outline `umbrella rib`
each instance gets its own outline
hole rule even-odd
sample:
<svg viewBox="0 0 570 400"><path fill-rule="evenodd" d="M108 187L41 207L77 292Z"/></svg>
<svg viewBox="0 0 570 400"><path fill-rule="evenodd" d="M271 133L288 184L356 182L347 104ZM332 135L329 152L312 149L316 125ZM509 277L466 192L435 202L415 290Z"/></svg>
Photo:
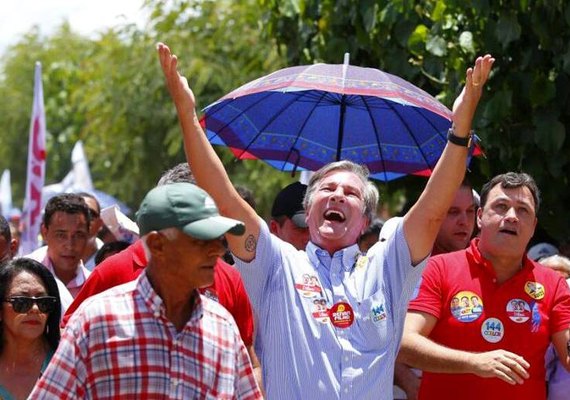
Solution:
<svg viewBox="0 0 570 400"><path fill-rule="evenodd" d="M282 171L285 167L285 162L290 159L291 154L295 148L295 146L301 136L302 133L310 118L319 104L323 98L327 96L328 92L323 92L322 94L316 102L315 100L314 106L310 111L307 117L301 126L289 151L286 158L284 164L283 162Z"/></svg>
<svg viewBox="0 0 570 400"><path fill-rule="evenodd" d="M410 127L406 121L398 112L395 107L394 108L390 101L384 101L387 105L394 113L400 120L405 127L409 135L412 138L418 149L420 154L424 160L425 163L431 171L434 168L432 167L421 149L420 145L415 136L411 133L412 131ZM423 116L420 112L420 114L423 119ZM411 106L412 107L416 108L417 107ZM431 123L429 124L433 127Z"/></svg>
<svg viewBox="0 0 570 400"><path fill-rule="evenodd" d="M388 181L385 160L383 153L379 136L379 132L377 128L376 123L372 115L370 107L364 96L360 95L360 97L366 108L370 117L373 127L380 155L380 159L383 167L384 176L386 181Z"/></svg>
<svg viewBox="0 0 570 400"><path fill-rule="evenodd" d="M218 131L221 132L229 126L236 120L239 118L246 112L255 106L264 101L273 93L267 91L260 99L252 103L233 118L223 125ZM227 106L231 104L231 101L228 101L217 109L211 114L211 118L212 117ZM239 159L245 152L246 154L247 148L242 150L238 157ZM259 134L255 137L256 139ZM206 111L206 115L208 115L207 113Z"/></svg>
<svg viewBox="0 0 570 400"><path fill-rule="evenodd" d="M258 132L248 145L244 148L243 153L247 152L250 147L266 128L280 115L295 102L304 97L310 97L306 95L310 92L308 91L302 91L300 95L296 93L289 92L289 94L293 94L292 99L285 104L276 112L273 115L265 125L258 130ZM288 158L287 158L284 163L281 170L283 171L285 167L285 163L287 162ZM293 147L289 152L287 157L290 157Z"/></svg>

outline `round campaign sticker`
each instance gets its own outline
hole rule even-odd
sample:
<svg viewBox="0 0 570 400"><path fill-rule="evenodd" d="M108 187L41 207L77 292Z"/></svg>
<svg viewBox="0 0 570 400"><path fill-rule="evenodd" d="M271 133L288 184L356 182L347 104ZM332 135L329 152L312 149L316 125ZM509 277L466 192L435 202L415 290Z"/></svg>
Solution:
<svg viewBox="0 0 570 400"><path fill-rule="evenodd" d="M531 310L529 304L525 301L521 299L516 298L508 301L506 308L507 314L511 320L517 323L523 323L529 320L531 316Z"/></svg>
<svg viewBox="0 0 570 400"><path fill-rule="evenodd" d="M354 313L350 304L344 302L340 302L335 304L330 308L329 312L329 316L334 326L338 328L347 328L351 326L354 320Z"/></svg>
<svg viewBox="0 0 570 400"><path fill-rule="evenodd" d="M502 340L504 333L504 326L500 320L496 318L487 318L483 323L481 327L481 334L485 340L491 343L496 343Z"/></svg>
<svg viewBox="0 0 570 400"><path fill-rule="evenodd" d="M319 283L318 279L316 275L303 274L302 279L304 281L295 283L295 287L301 295L302 297L309 298L320 296L322 292L322 289Z"/></svg>
<svg viewBox="0 0 570 400"><path fill-rule="evenodd" d="M473 292L469 291L459 291L451 300L450 309L454 318L461 322L471 322L476 320L483 313L483 303L481 298Z"/></svg>
<svg viewBox="0 0 570 400"><path fill-rule="evenodd" d="M539 300L545 297L545 290L543 285L542 284L537 282L527 281L525 284L524 289L527 294L532 298L536 300Z"/></svg>

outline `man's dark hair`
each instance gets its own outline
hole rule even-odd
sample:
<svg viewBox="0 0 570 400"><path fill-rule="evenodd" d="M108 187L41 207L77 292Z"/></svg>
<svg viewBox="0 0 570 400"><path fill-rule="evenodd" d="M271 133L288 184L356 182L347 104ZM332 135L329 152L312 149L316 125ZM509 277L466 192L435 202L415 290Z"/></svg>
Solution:
<svg viewBox="0 0 570 400"><path fill-rule="evenodd" d="M490 190L497 185L500 185L502 189L507 189L523 187L527 187L533 196L535 208L535 214L538 214L540 203L540 191L533 178L529 175L525 173L507 172L507 173L498 175L494 177L482 187L480 198L480 207L484 208L486 204Z"/></svg>
<svg viewBox="0 0 570 400"><path fill-rule="evenodd" d="M163 173L158 181L157 186L161 186L166 184L177 183L191 183L195 184L195 180L193 176L189 166L187 162L182 162L171 168Z"/></svg>
<svg viewBox="0 0 570 400"><path fill-rule="evenodd" d="M44 334L50 347L54 352L57 347L60 339L60 331L59 327L61 315L61 308L60 297L58 287L55 279L51 272L40 263L32 259L23 257L13 259L0 265L0 299L5 300L8 290L14 278L22 272L27 272L38 277L46 289L48 296L52 296L57 298L57 304L53 311L49 313L46 323ZM0 324L0 354L2 353L4 344L4 324Z"/></svg>
<svg viewBox="0 0 570 400"><path fill-rule="evenodd" d="M43 219L43 223L47 229L48 228L52 217L56 212L60 211L69 214L82 214L85 216L88 229L91 221L90 215L90 211L83 197L77 194L67 193L58 195L51 198L46 205Z"/></svg>
<svg viewBox="0 0 570 400"><path fill-rule="evenodd" d="M0 215L0 236L4 237L6 241L8 244L10 243L12 238L11 233L10 226L8 222L4 217Z"/></svg>
<svg viewBox="0 0 570 400"><path fill-rule="evenodd" d="M97 252L95 256L95 265L97 265L106 259L110 255L115 254L125 249L130 246L130 243L125 241L115 241L109 242L104 244Z"/></svg>
<svg viewBox="0 0 570 400"><path fill-rule="evenodd" d="M101 207L99 202L97 198L94 194L87 192L77 192L76 194L84 198L86 197L94 200L97 207L97 211L96 209L97 214L100 214L101 210Z"/></svg>

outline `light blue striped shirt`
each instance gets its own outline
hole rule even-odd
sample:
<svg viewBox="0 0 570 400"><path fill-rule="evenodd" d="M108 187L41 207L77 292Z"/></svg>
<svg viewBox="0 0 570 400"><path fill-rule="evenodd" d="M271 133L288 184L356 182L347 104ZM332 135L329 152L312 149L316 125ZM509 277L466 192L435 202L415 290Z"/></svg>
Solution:
<svg viewBox="0 0 570 400"><path fill-rule="evenodd" d="M256 314L256 350L262 365L264 383L268 399L324 399L392 399L394 364L399 346L408 302L425 266L426 259L414 268L411 264L410 255L400 220L394 235L385 242L378 243L369 250L367 257L356 262L360 253L357 244L338 251L333 256L309 242L305 251L297 251L294 247L270 234L265 222L261 226L255 259L249 263L235 259ZM341 302L349 303L354 311L354 321L350 327L344 328L335 327L323 310Z"/></svg>

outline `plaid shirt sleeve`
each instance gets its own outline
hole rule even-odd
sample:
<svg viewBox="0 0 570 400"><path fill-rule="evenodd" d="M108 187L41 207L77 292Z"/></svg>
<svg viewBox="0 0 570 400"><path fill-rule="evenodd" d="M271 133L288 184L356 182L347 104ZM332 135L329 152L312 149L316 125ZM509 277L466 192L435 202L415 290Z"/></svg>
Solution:
<svg viewBox="0 0 570 400"><path fill-rule="evenodd" d="M38 381L28 399L83 399L85 383L84 379L85 375L85 366L80 347L82 342L78 336L74 328L81 323L80 318L73 318L70 323L64 331L58 348L51 360L48 366Z"/></svg>
<svg viewBox="0 0 570 400"><path fill-rule="evenodd" d="M255 378L247 350L238 334L237 343L239 343L239 349L236 353L236 359L235 361L237 378L236 381L236 388L235 392L238 399L253 400L262 399L262 397Z"/></svg>

